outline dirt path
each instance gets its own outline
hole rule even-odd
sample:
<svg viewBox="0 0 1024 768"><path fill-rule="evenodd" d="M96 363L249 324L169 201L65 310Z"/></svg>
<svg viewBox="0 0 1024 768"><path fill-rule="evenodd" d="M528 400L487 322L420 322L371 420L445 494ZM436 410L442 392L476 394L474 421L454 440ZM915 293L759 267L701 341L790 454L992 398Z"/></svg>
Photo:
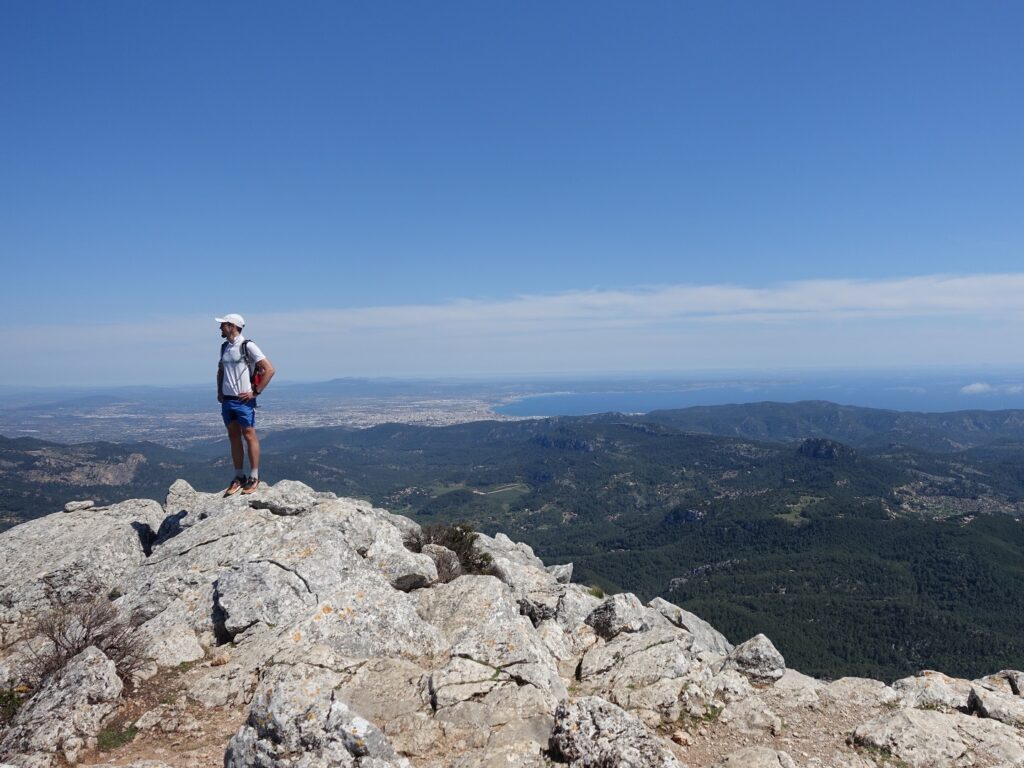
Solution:
<svg viewBox="0 0 1024 768"><path fill-rule="evenodd" d="M133 691L127 694L116 717L99 735L97 748L84 753L80 760L80 765L124 765L147 760L160 761L179 768L222 768L225 746L245 719L246 707L206 707L188 697L185 692L190 669L187 664L175 670L162 671L155 677L142 683Z"/></svg>

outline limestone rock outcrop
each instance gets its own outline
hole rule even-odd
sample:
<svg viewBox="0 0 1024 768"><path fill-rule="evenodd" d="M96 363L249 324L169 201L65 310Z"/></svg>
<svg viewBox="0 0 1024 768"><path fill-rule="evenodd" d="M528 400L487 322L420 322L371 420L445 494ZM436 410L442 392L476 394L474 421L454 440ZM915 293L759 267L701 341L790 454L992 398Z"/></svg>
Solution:
<svg viewBox="0 0 1024 768"><path fill-rule="evenodd" d="M588 697L559 704L551 742L558 754L576 768L603 768L607 766L649 766L653 768L680 768L680 763L671 750L634 716L616 706L596 697Z"/></svg>
<svg viewBox="0 0 1024 768"><path fill-rule="evenodd" d="M48 679L38 692L16 715L0 743L0 754L6 759L14 759L15 763L41 767L57 765L59 757L74 765L99 731L103 720L115 711L124 685L116 673L115 664L95 647L89 647L71 659L67 665Z"/></svg>
<svg viewBox="0 0 1024 768"><path fill-rule="evenodd" d="M547 565L527 546L502 535L478 536L474 546L491 564L487 574L468 573L453 551L423 542L417 523L372 506L286 480L246 497L202 493L178 480L163 503L139 499L108 507L78 505L0 534L0 683L24 692L22 705L0 728L0 764L22 767L80 763L149 766L222 763L226 766L404 768L530 768L557 765L646 768L679 766L861 768L896 764L943 767L1024 766L1024 673L1006 669L972 682L929 671L891 684L853 677L825 683L793 671L769 639L760 634L735 646L705 620L660 598L645 604L631 593L597 597L586 586L571 582L572 564ZM100 648L84 647L56 672L33 680L33 661L49 651L39 620L77 601L103 598L130 627L144 661L125 680ZM205 763L180 751L207 732L209 721L226 729ZM135 710L136 685L166 686L173 680L176 698ZM136 741L119 753L95 753L104 728Z"/></svg>

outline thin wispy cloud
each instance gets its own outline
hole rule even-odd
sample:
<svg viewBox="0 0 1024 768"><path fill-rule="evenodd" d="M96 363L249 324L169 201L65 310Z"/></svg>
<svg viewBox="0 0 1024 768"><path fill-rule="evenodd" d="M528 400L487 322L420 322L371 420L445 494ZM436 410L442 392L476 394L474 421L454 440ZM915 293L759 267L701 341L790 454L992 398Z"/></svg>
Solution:
<svg viewBox="0 0 1024 768"><path fill-rule="evenodd" d="M1024 273L990 275L937 275L881 280L811 280L756 287L726 284L653 286L622 290L584 290L496 299L460 299L439 303L267 311L241 304L210 308L210 317L176 316L101 325L33 326L0 330L0 352L10 364L4 379L11 384L64 376L69 369L83 380L139 380L175 367L186 380L201 380L210 367L210 348L218 343L212 315L231 310L249 316L247 330L293 378L310 379L344 375L396 375L697 369L717 367L1004 364L1017 362L1014 351L1024 327ZM965 395L983 393L980 382L964 388Z"/></svg>
<svg viewBox="0 0 1024 768"><path fill-rule="evenodd" d="M982 382L976 382L964 386L960 389L960 393L970 395L987 394L994 391L994 387L988 383Z"/></svg>
<svg viewBox="0 0 1024 768"><path fill-rule="evenodd" d="M295 327L314 322L341 329L363 329L431 326L444 329L479 328L481 323L506 329L549 329L554 321L564 328L625 326L683 321L797 320L811 318L901 317L963 314L1024 313L1024 274L967 276L929 276L890 280L812 280L759 288L730 285L683 285L617 290L598 290L528 295L502 300L457 300L449 303L317 310L273 314L267 319L272 324Z"/></svg>
<svg viewBox="0 0 1024 768"><path fill-rule="evenodd" d="M970 395L989 395L993 394L1018 395L1024 393L1024 385L1016 384L1001 384L995 385L985 382L976 382L964 386L959 389L961 394Z"/></svg>

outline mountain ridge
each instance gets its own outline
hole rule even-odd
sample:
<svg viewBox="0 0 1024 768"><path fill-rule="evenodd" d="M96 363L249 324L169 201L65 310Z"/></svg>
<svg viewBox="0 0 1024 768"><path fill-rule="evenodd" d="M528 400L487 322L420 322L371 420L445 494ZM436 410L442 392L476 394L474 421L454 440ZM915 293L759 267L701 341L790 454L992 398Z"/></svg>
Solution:
<svg viewBox="0 0 1024 768"><path fill-rule="evenodd" d="M474 538L487 573L457 573L445 546L424 543L428 531L416 522L365 503L285 480L245 497L202 493L177 480L162 503L141 498L102 508L83 503L0 533L0 672L19 704L0 732L0 759L21 767L49 768L61 762L160 768L189 764L283 768L296 765L383 768L610 766L652 768L749 766L871 768L901 763L922 768L1024 765L1024 672L1004 670L970 680L925 671L888 685L871 679L816 680L791 669L767 636L757 635L734 645L702 618L660 599L644 602L627 593L604 596L570 580L572 565L547 566L529 547L502 534ZM103 631L81 650L73 649L46 677L34 679L32 661L48 651L36 633L53 625L50 617L93 604L108 605L140 641L140 662L126 671Z"/></svg>

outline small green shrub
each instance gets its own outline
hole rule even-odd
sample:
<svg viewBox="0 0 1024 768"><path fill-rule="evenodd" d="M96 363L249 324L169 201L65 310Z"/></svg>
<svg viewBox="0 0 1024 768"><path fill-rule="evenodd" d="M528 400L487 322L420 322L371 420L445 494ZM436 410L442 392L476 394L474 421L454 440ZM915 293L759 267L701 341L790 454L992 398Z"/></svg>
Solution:
<svg viewBox="0 0 1024 768"><path fill-rule="evenodd" d="M0 728L6 727L13 719L25 699L25 693L11 681L0 687Z"/></svg>
<svg viewBox="0 0 1024 768"><path fill-rule="evenodd" d="M192 661L184 661L175 666L168 669L167 673L170 677L174 678L184 674L191 670L198 663L197 659Z"/></svg>
<svg viewBox="0 0 1024 768"><path fill-rule="evenodd" d="M112 727L100 731L97 735L97 746L100 751L110 751L118 748L133 741L139 730L132 725L126 728Z"/></svg>
<svg viewBox="0 0 1024 768"><path fill-rule="evenodd" d="M600 599L604 599L606 595L604 591L601 587L595 585L589 588L589 594L594 597Z"/></svg>
<svg viewBox="0 0 1024 768"><path fill-rule="evenodd" d="M431 524L422 527L420 534L405 545L414 552L420 552L428 544L437 544L453 551L458 558L463 574L493 575L494 569L492 556L476 549L475 542L478 535L469 524L465 523L447 524Z"/></svg>
<svg viewBox="0 0 1024 768"><path fill-rule="evenodd" d="M718 706L709 706L706 710L702 717L703 720L707 722L716 722L724 709L724 707Z"/></svg>

